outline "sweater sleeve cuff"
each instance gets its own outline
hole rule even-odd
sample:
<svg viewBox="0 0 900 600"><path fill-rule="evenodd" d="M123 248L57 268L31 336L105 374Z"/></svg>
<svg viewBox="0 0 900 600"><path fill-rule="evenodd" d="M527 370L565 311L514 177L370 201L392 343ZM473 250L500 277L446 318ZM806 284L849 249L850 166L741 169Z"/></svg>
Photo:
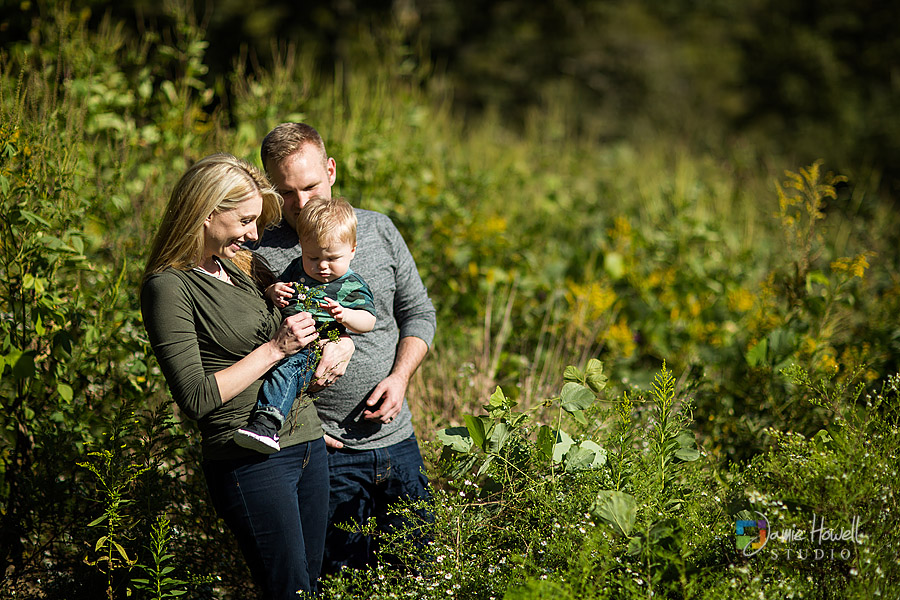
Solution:
<svg viewBox="0 0 900 600"><path fill-rule="evenodd" d="M418 322L407 323L401 326L399 332L400 338L407 337L416 337L423 340L430 348L432 344L435 333L435 324L425 321L416 321Z"/></svg>

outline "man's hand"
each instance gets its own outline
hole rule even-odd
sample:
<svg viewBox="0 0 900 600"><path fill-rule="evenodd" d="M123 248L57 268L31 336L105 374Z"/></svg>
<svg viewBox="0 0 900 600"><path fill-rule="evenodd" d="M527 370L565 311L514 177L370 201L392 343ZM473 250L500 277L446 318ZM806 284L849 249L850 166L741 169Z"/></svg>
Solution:
<svg viewBox="0 0 900 600"><path fill-rule="evenodd" d="M347 366L356 346L349 336L341 336L337 342L326 341L323 345L321 358L314 374L314 378L308 388L311 394L331 385L346 372Z"/></svg>
<svg viewBox="0 0 900 600"><path fill-rule="evenodd" d="M368 407L363 414L365 419L389 423L398 415L401 410L409 379L393 373L376 386L366 403Z"/></svg>
<svg viewBox="0 0 900 600"><path fill-rule="evenodd" d="M343 443L327 434L324 434L323 436L327 447L335 449L340 449L344 447Z"/></svg>

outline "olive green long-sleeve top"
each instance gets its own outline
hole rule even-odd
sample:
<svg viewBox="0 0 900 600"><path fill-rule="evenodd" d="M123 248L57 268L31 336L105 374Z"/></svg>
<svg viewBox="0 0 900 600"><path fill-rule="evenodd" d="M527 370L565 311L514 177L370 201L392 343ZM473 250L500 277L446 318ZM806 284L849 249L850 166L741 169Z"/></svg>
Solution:
<svg viewBox="0 0 900 600"><path fill-rule="evenodd" d="M141 291L141 311L149 339L173 398L185 415L198 421L204 459L227 459L254 454L233 442L234 431L247 423L256 401L262 377L228 402L223 403L214 374L230 366L273 337L281 320L279 313L265 298L249 277L227 260L221 260L234 286L195 270L184 271L170 268L146 278ZM320 421L312 404L296 403L280 433L280 445L285 447L319 438L323 435Z"/></svg>

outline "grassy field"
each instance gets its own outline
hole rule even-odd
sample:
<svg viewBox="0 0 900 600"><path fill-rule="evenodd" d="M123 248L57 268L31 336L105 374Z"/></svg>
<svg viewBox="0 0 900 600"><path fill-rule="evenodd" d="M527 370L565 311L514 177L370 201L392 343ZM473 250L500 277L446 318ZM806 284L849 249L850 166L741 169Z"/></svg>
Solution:
<svg viewBox="0 0 900 600"><path fill-rule="evenodd" d="M404 234L438 311L439 327L433 349L410 385L409 398L437 496L429 561L397 539L384 542L409 568L358 573L326 584L328 598L745 598L852 598L897 597L900 578L892 512L896 510L900 335L896 200L880 193L877 173L831 174L827 164L790 164L735 138L727 147L702 151L661 134L604 142L572 127L575 107L550 99L514 131L496 115L464 116L451 104L445 81L421 62L410 64L408 48L361 39L358 62L323 77L303 54L286 50L277 66L262 71L238 64L229 80L206 85L203 32L187 14L175 14L171 31L134 40L112 19L89 29L88 15L56 10L36 25L32 40L4 47L0 57L0 550L6 565L0 595L12 598L247 597L250 584L238 551L206 501L195 426L175 415L140 321L137 292L148 246L171 186L193 160L223 150L258 162L258 143L272 125L302 119L321 130L338 165L337 191L360 207L388 213ZM767 546L749 556L736 532L748 520L744 546L768 536Z"/></svg>

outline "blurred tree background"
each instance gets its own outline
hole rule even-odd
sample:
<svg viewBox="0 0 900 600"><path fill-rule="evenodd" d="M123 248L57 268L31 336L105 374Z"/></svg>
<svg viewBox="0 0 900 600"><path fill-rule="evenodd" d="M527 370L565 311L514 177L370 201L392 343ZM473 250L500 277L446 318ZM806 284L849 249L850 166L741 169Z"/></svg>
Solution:
<svg viewBox="0 0 900 600"><path fill-rule="evenodd" d="M227 79L237 60L269 69L289 45L312 57L321 72L331 74L339 65L361 58L351 50L361 36L398 37L411 48L410 61L427 62L428 82L447 81L461 120L490 110L502 115L510 126L523 126L529 111L542 110L551 99L566 102L570 125L601 142L664 133L712 152L727 154L736 139L746 140L771 163L808 164L819 157L836 170L851 175L874 173L894 196L900 191L900 119L895 108L900 100L900 39L896 34L900 5L872 0L752 0L737 3L726 0L557 0L532 5L511 0L388 0L319 2L282 0L212 0L194 2L195 13L208 41L206 84L218 83L216 103L228 101ZM109 12L136 36L165 29L172 19L163 2L148 0L72 0L73 13L88 7L94 26ZM0 28L5 43L27 39L41 13L56 2L5 0Z"/></svg>

